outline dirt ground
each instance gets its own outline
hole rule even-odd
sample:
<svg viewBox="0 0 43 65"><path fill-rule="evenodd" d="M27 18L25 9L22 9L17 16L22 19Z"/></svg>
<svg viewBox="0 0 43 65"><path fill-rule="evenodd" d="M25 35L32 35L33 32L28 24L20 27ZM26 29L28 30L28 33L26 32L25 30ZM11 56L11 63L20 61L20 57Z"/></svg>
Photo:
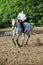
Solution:
<svg viewBox="0 0 43 65"><path fill-rule="evenodd" d="M28 44L27 45L23 45L25 46L19 48L17 45L15 47L12 41L12 37L10 36L0 36L0 65L43 65L43 27L35 27L33 30L34 34L33 32L32 34L28 41L27 40ZM1 35L1 34L0 33L0 35ZM20 42L21 44L21 41Z"/></svg>

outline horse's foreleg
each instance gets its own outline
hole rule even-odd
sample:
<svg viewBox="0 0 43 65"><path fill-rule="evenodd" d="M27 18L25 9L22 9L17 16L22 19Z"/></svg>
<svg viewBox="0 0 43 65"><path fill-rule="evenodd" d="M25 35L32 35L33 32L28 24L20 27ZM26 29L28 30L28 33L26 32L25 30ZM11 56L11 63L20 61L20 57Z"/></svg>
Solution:
<svg viewBox="0 0 43 65"><path fill-rule="evenodd" d="M15 38L14 40L15 32L16 31L12 30L12 40L15 46L16 45Z"/></svg>
<svg viewBox="0 0 43 65"><path fill-rule="evenodd" d="M24 43L25 37L25 33L22 33L22 46Z"/></svg>
<svg viewBox="0 0 43 65"><path fill-rule="evenodd" d="M16 47L16 43L13 37L12 39L14 44Z"/></svg>
<svg viewBox="0 0 43 65"><path fill-rule="evenodd" d="M16 41L19 46L19 44L18 39L19 41L19 35L17 33L17 36Z"/></svg>
<svg viewBox="0 0 43 65"><path fill-rule="evenodd" d="M18 46L21 47L23 46L21 44L20 46L18 39L19 41L19 36L21 36L17 34L17 38L16 41Z"/></svg>
<svg viewBox="0 0 43 65"><path fill-rule="evenodd" d="M28 34L28 38L27 37L26 45L28 45L28 40L30 38L30 34Z"/></svg>

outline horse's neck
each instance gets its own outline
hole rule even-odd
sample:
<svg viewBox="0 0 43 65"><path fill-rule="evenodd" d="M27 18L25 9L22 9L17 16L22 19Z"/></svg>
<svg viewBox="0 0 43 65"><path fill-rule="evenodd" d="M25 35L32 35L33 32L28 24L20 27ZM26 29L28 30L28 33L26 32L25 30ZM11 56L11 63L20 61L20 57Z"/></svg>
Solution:
<svg viewBox="0 0 43 65"><path fill-rule="evenodd" d="M16 25L18 28L19 24L19 23L17 19L16 20Z"/></svg>

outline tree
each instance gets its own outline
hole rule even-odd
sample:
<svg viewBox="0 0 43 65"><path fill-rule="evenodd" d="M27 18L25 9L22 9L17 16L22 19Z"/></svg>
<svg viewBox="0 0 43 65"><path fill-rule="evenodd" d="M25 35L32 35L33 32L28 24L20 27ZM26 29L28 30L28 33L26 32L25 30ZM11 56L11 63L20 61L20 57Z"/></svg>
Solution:
<svg viewBox="0 0 43 65"><path fill-rule="evenodd" d="M10 25L11 24L11 20L12 18L16 18L21 9L23 9L27 16L28 20L28 22L32 22L36 24L34 25L39 24L43 24L43 0L0 0L0 26L4 25L2 24L7 25L5 24Z"/></svg>

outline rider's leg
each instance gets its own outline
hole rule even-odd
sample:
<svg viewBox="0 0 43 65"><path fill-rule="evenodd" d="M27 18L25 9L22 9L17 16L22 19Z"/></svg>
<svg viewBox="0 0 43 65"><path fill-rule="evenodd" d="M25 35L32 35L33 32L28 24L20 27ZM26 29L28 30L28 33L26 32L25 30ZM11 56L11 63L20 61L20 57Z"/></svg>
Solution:
<svg viewBox="0 0 43 65"><path fill-rule="evenodd" d="M24 22L20 22L20 25L22 29L22 31L23 33L25 28L24 27Z"/></svg>

